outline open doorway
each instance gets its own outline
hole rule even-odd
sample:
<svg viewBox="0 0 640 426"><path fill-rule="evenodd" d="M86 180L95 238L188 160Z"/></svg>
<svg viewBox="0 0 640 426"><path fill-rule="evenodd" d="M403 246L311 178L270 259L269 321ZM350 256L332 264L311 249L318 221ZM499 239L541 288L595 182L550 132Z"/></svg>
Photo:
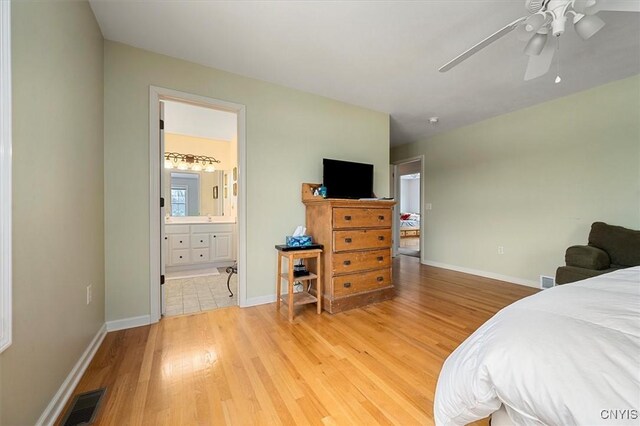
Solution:
<svg viewBox="0 0 640 426"><path fill-rule="evenodd" d="M151 231L150 239L151 257L151 306L152 320L165 316L190 314L243 304L246 292L244 267L246 231L243 197L244 179L244 106L160 88L151 87L151 126L150 139L152 200L156 193L161 202L150 207Z"/></svg>
<svg viewBox="0 0 640 426"><path fill-rule="evenodd" d="M162 254L165 282L162 288L162 312L166 317L207 311L238 304L237 289L237 275L232 271L237 258L238 237L237 226L237 140L238 120L237 113L173 100L160 100L164 123L161 140L164 144L164 158L161 182L164 204Z"/></svg>
<svg viewBox="0 0 640 426"><path fill-rule="evenodd" d="M394 196L396 203L394 222L394 253L396 254L421 258L422 242L424 235L423 212L423 183L422 156L394 163L393 173L394 185Z"/></svg>

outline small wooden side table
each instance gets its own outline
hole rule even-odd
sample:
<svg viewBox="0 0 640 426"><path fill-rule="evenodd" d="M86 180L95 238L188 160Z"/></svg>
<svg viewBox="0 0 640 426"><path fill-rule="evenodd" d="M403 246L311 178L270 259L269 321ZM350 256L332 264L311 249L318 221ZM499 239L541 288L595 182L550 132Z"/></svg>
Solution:
<svg viewBox="0 0 640 426"><path fill-rule="evenodd" d="M288 309L288 317L289 321L293 321L294 315L294 307L312 303L317 303L317 313L321 315L322 309L321 303L322 297L322 269L321 260L322 248L287 250L285 246L277 246L278 254L278 258L276 282L276 309L280 310L281 301L287 303ZM315 259L315 273L309 272L308 275L294 277L294 262L301 259ZM306 290L296 293L293 292L295 282L298 281L305 283L311 280L316 280L316 293L317 297L311 294ZM288 291L287 295L281 295L282 289L281 281L287 279ZM282 262L283 258L288 258L288 272L282 274Z"/></svg>

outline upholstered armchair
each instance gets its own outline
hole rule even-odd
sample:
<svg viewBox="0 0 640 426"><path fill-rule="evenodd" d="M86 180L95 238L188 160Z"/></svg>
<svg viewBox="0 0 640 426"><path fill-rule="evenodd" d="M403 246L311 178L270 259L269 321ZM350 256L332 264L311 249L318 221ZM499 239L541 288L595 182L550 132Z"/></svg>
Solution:
<svg viewBox="0 0 640 426"><path fill-rule="evenodd" d="M640 231L633 230L618 226L609 225L602 222L596 222L592 224L587 245L578 245L569 247L566 251L565 258L566 266L559 267L556 272L556 284L564 284L592 277L619 269L640 265Z"/></svg>

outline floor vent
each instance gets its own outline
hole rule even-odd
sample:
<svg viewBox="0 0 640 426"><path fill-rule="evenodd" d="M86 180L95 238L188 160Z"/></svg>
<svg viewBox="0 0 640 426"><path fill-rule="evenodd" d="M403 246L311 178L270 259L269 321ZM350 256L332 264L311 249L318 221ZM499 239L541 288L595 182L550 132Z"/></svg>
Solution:
<svg viewBox="0 0 640 426"><path fill-rule="evenodd" d="M69 426L88 425L93 424L94 421L104 394L107 388L102 388L100 389L80 394L75 397L61 424L64 426Z"/></svg>
<svg viewBox="0 0 640 426"><path fill-rule="evenodd" d="M554 277L544 276L540 276L540 286L542 289L546 289L551 288L555 286L555 281Z"/></svg>

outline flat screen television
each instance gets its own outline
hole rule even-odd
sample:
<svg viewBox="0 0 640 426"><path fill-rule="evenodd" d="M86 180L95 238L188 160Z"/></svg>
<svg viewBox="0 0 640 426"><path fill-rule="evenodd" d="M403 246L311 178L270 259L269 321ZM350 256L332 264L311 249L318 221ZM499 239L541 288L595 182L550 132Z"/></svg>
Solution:
<svg viewBox="0 0 640 426"><path fill-rule="evenodd" d="M324 158L323 161L323 184L327 189L327 198L345 198L349 199L370 198L374 196L373 189L374 165L368 164L344 161Z"/></svg>

